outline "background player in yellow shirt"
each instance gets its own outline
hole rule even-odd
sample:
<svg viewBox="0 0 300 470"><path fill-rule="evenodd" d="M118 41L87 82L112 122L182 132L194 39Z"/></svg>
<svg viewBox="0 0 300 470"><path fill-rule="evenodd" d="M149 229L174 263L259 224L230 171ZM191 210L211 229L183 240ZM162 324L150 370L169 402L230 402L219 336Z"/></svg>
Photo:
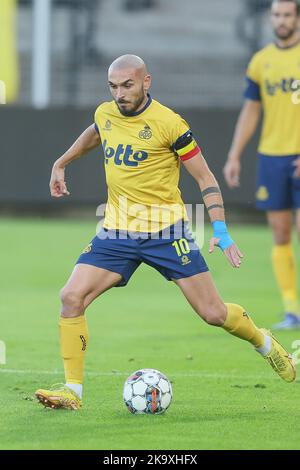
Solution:
<svg viewBox="0 0 300 470"><path fill-rule="evenodd" d="M167 279L176 283L198 315L210 325L221 327L233 335L250 342L284 380L290 382L295 379L296 373L290 354L265 330L257 328L243 308L235 304L224 304L217 291L205 262L187 227L185 210L178 187L179 169L181 162L198 183L212 222L214 232L210 242L210 253L216 245L220 247L233 267L239 267L242 255L228 234L224 218L223 202L219 187L204 158L187 124L181 117L151 98L148 92L152 80L142 59L136 56L126 55L115 60L109 69L108 79L113 101L99 106L95 114L95 123L88 128L65 154L54 163L50 185L52 196L57 197L68 195L64 174L66 165L102 143L108 190L108 203L103 227L80 256L69 280L61 292L62 308L60 323L61 350L64 363L66 384L60 388L36 390L36 396L43 405L55 408L77 409L81 407L84 359L88 341L87 321L84 314L86 309L98 296L111 287L125 285L142 261L155 268Z"/></svg>
<svg viewBox="0 0 300 470"><path fill-rule="evenodd" d="M299 305L297 291L296 262L291 243L293 216L292 209L296 209L296 227L300 237L300 105L293 102L292 96L297 86L295 81L300 79L300 46L299 23L300 8L295 0L276 0L272 2L271 16L276 42L269 45L254 55L247 70L247 87L245 93L246 99L237 124L232 144L224 170L224 176L230 188L239 187L239 177L241 168L240 159L246 145L256 130L262 109L264 113L263 120L263 127L258 152L257 188L256 199L258 208L266 211L268 222L273 234L274 244L272 252L273 267L284 305L285 317L283 321L273 326L274 329L287 329L300 328Z"/></svg>

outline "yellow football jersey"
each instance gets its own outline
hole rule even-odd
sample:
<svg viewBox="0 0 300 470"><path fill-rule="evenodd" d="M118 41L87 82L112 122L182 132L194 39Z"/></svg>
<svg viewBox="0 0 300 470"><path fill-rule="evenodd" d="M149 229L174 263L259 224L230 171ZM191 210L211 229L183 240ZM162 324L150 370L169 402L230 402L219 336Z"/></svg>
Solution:
<svg viewBox="0 0 300 470"><path fill-rule="evenodd" d="M247 71L248 85L245 95L246 98L257 100L261 100L264 112L262 133L259 146L259 152L266 155L281 156L300 154L300 104L295 104L291 96L295 93L294 82L300 79L300 42L292 47L284 49L280 48L275 44L271 44L266 47L254 55L250 63Z"/></svg>
<svg viewBox="0 0 300 470"><path fill-rule="evenodd" d="M108 229L118 229L136 232L157 232L175 223L179 220L187 218L180 191L178 187L180 159L186 160L198 154L199 148L194 140L187 124L178 114L149 97L144 109L132 116L125 116L121 114L115 102L105 102L98 107L95 113L95 126L100 135L104 154L104 162L108 192L108 198L105 214L104 227Z"/></svg>

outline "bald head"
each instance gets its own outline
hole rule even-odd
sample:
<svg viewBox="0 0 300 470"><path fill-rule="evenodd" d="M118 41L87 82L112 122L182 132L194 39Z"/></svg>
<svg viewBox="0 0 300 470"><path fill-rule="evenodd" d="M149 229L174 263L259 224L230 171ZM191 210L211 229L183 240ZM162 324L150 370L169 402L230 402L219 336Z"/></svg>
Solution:
<svg viewBox="0 0 300 470"><path fill-rule="evenodd" d="M120 111L123 115L130 116L141 110L148 100L147 94L151 84L151 77L148 73L145 62L139 57L135 55L131 55L127 54L119 57L111 64L108 70L108 81L111 93Z"/></svg>
<svg viewBox="0 0 300 470"><path fill-rule="evenodd" d="M110 75L110 73L114 71L129 70L129 69L134 70L144 75L145 77L148 73L147 68L145 63L139 56L127 54L121 56L114 60L110 66L108 71L108 75Z"/></svg>

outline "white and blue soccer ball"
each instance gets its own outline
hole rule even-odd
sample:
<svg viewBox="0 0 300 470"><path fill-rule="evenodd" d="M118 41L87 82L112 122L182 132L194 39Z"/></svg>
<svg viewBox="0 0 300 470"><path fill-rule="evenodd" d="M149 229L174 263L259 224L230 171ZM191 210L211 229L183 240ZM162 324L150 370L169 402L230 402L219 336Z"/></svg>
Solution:
<svg viewBox="0 0 300 470"><path fill-rule="evenodd" d="M123 397L125 404L130 412L134 414L160 414L167 410L171 403L172 399L172 387L170 382L166 376L159 371L154 369L141 369L130 375L125 382L123 392Z"/></svg>

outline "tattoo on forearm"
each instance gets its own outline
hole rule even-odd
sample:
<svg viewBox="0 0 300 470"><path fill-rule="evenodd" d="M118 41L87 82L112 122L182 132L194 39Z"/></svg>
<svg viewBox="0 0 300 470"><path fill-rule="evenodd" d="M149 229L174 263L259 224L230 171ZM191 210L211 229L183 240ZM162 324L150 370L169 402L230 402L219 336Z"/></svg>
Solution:
<svg viewBox="0 0 300 470"><path fill-rule="evenodd" d="M204 198L209 195L217 194L221 194L219 187L209 187L205 189L202 192L202 197Z"/></svg>
<svg viewBox="0 0 300 470"><path fill-rule="evenodd" d="M213 209L219 208L224 210L224 206L219 204L215 204L213 205L212 205L208 207L207 206L207 211L209 211Z"/></svg>

